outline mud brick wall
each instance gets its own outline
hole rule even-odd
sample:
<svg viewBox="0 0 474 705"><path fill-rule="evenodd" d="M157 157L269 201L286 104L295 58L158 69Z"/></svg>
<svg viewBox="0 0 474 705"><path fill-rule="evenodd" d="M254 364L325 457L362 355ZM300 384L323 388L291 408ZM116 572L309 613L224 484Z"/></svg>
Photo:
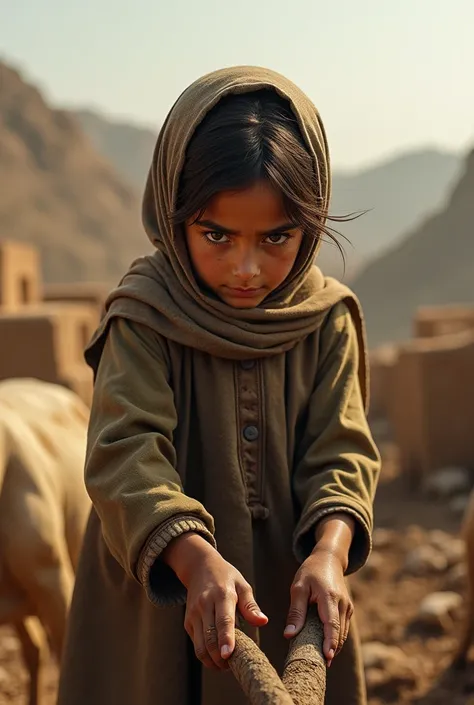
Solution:
<svg viewBox="0 0 474 705"><path fill-rule="evenodd" d="M47 381L85 390L91 377L83 359L83 350L97 325L98 315L95 308L87 305L64 303L56 303L25 307L14 312L0 314L0 379L12 377L35 377ZM90 390L81 392L82 398L90 396Z"/></svg>
<svg viewBox="0 0 474 705"><path fill-rule="evenodd" d="M69 284L45 284L43 288L43 300L46 302L59 302L82 303L95 307L98 315L100 317L106 299L109 292L109 288L99 283L78 282Z"/></svg>
<svg viewBox="0 0 474 705"><path fill-rule="evenodd" d="M419 339L401 347L394 375L393 391L390 404L390 419L400 454L401 465L413 485L419 485L427 474L447 466L459 465L474 470L474 443L472 405L474 394L474 331L465 331L460 333L429 339Z"/></svg>
<svg viewBox="0 0 474 705"><path fill-rule="evenodd" d="M37 304L41 301L42 293L42 286L39 255L35 248L24 244L0 240L0 310L15 310L25 305Z"/></svg>
<svg viewBox="0 0 474 705"><path fill-rule="evenodd" d="M417 338L430 338L447 335L450 335L467 330L474 330L474 307L470 306L443 306L439 307L424 307L419 309L416 314L413 322L414 336Z"/></svg>
<svg viewBox="0 0 474 705"><path fill-rule="evenodd" d="M383 418L388 419L390 404L395 369L398 357L398 351L396 346L384 346L384 347L372 350L369 355L370 375L370 408L369 415L371 419Z"/></svg>

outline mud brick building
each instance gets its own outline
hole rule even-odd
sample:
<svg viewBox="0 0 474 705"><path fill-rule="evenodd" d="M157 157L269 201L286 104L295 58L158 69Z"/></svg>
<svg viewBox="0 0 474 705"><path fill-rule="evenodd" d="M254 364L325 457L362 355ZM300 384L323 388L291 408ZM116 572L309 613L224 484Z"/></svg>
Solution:
<svg viewBox="0 0 474 705"><path fill-rule="evenodd" d="M76 284L44 286L41 280L41 272L39 255L35 248L27 245L0 240L0 379L12 377L34 377L69 387L79 394L84 401L90 402L92 390L92 374L83 359L83 350L98 323L106 292L99 284Z"/></svg>
<svg viewBox="0 0 474 705"><path fill-rule="evenodd" d="M414 338L395 348L375 350L371 354L372 392L374 405L371 414L388 417L394 438L399 450L401 465L413 487L420 486L427 475L435 470L451 466L460 466L472 470L474 480L474 414L472 408L474 396L474 307L447 306L443 307L425 307L416 312L413 322Z"/></svg>

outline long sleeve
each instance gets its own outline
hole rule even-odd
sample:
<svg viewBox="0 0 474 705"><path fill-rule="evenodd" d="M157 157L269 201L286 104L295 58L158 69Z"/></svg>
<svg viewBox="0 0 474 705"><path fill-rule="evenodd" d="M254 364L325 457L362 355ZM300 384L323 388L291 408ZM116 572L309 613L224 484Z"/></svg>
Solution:
<svg viewBox="0 0 474 705"><path fill-rule="evenodd" d="M373 518L373 502L380 469L380 458L366 419L358 375L359 351L356 331L350 313L342 302L332 309L321 333L319 369L297 455L293 478L294 491L301 508L301 513L294 535L294 552L299 561L305 560L314 547L316 525L321 518L333 512L347 511L356 521L356 529L350 551L347 575L361 568L370 553Z"/></svg>
<svg viewBox="0 0 474 705"><path fill-rule="evenodd" d="M185 589L174 573L159 557L165 546L175 537L187 531L196 531L214 545L214 521L198 501L185 495L176 467L176 456L173 444L173 433L177 424L177 415L171 386L165 350L158 336L145 326L116 317L111 322L96 375L89 427L85 475L86 487L100 519L104 539L111 553L129 575L142 583L153 603L163 605L184 602Z"/></svg>

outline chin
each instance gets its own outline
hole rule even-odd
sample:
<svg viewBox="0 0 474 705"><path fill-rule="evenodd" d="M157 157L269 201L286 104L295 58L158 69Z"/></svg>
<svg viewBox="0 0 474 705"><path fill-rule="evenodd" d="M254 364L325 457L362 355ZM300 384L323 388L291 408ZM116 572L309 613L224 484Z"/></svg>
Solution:
<svg viewBox="0 0 474 705"><path fill-rule="evenodd" d="M254 299L235 298L226 296L221 298L225 303L234 308L243 309L251 309L256 307L261 304L265 297L258 297Z"/></svg>

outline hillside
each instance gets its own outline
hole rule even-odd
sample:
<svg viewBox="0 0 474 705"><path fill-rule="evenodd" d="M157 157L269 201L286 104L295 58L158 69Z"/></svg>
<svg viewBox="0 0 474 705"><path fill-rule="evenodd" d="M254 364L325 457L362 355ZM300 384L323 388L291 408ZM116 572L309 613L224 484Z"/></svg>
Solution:
<svg viewBox="0 0 474 705"><path fill-rule="evenodd" d="M355 270L366 260L381 253L406 231L414 227L436 207L442 203L459 172L462 159L456 154L433 149L424 149L394 157L372 167L348 173L336 171L333 176L333 188L332 213L340 215L363 210L372 210L354 221L340 225L339 230L350 239L352 245L345 245L347 260L346 280L350 279ZM120 174L138 191L142 190L158 131L118 121L90 110L82 110L74 113L95 146L117 169ZM340 256L335 247L323 246L320 261L325 270L340 277L343 272Z"/></svg>
<svg viewBox="0 0 474 705"><path fill-rule="evenodd" d="M24 80L21 74L6 64L0 64L0 237L34 243L42 253L46 281L64 282L75 280L115 281L135 256L148 250L149 246L141 227L139 216L139 201L133 189L95 149L75 119L69 113L50 107L37 89Z"/></svg>
<svg viewBox="0 0 474 705"><path fill-rule="evenodd" d="M365 310L370 344L376 345L392 340L401 340L411 336L411 319L416 308L421 305L438 305L456 303L474 303L474 149L467 158L460 178L444 207L427 219L417 228L409 232L403 240L365 268L353 282L352 286L360 298Z"/></svg>

